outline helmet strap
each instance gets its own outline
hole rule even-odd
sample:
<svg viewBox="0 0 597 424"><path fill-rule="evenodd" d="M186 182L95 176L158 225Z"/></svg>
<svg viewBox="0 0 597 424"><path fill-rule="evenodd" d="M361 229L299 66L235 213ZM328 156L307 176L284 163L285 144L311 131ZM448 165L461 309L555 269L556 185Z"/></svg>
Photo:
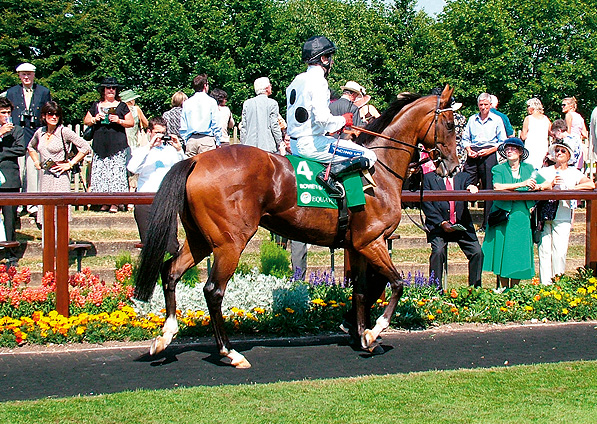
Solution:
<svg viewBox="0 0 597 424"><path fill-rule="evenodd" d="M324 76L327 78L329 74L333 62L332 59L332 55L322 55L320 58L320 62L319 62L324 70ZM327 61L324 61L324 58L327 58Z"/></svg>

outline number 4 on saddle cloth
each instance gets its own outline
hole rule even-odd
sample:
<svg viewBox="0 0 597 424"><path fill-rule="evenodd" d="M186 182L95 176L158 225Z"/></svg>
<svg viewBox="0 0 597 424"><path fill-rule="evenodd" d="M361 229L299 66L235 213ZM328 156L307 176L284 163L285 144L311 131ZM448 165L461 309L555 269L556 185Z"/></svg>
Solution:
<svg viewBox="0 0 597 424"><path fill-rule="evenodd" d="M317 182L316 177L320 172L324 171L327 166L315 161L292 155L285 156L291 163L295 171L297 183L297 202L298 206L316 207L338 209L338 204L336 199L331 198L324 188ZM360 206L365 204L365 198L363 190L363 184L360 172L356 172L341 177L341 183L343 184L346 195L346 203L348 207Z"/></svg>

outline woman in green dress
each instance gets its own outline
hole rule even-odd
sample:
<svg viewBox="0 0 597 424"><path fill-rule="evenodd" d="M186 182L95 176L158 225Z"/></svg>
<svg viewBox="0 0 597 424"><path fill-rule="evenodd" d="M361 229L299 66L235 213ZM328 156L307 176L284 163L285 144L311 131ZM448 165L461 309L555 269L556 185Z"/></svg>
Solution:
<svg viewBox="0 0 597 424"><path fill-rule="evenodd" d="M535 274L532 236L530 222L530 209L534 204L533 200L519 201L494 201L490 214L498 213L500 209L509 213L507 220L488 226L482 248L484 255L483 270L494 272L498 277L500 286L510 288L517 284L522 279L531 279ZM532 165L522 162L528 157L529 153L521 139L513 137L508 139L498 147L498 153L507 160L503 163L494 166L492 170L494 190L524 191L544 189L543 185L536 182L537 175Z"/></svg>

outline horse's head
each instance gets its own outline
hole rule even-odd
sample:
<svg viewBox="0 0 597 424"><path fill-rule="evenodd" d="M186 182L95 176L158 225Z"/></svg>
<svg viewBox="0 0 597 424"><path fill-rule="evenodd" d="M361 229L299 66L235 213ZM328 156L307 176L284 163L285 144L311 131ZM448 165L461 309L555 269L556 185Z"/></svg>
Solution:
<svg viewBox="0 0 597 424"><path fill-rule="evenodd" d="M418 131L418 142L421 143L430 154L437 167L437 173L441 176L446 176L452 174L456 169L459 164L456 147L456 137L453 113L451 108L453 88L452 89L447 84L440 96L433 95L420 99L426 104L427 114L427 118L421 121Z"/></svg>

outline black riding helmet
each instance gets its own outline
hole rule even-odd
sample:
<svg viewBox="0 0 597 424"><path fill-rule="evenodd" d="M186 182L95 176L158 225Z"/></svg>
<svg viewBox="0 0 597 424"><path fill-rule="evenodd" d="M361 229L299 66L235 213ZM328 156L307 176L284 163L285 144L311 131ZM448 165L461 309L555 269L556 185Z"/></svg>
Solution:
<svg viewBox="0 0 597 424"><path fill-rule="evenodd" d="M313 36L304 43L302 50L302 61L308 64L318 64L323 66L328 72L331 65L331 61L326 65L321 62L321 57L330 55L336 52L336 45L324 36Z"/></svg>

